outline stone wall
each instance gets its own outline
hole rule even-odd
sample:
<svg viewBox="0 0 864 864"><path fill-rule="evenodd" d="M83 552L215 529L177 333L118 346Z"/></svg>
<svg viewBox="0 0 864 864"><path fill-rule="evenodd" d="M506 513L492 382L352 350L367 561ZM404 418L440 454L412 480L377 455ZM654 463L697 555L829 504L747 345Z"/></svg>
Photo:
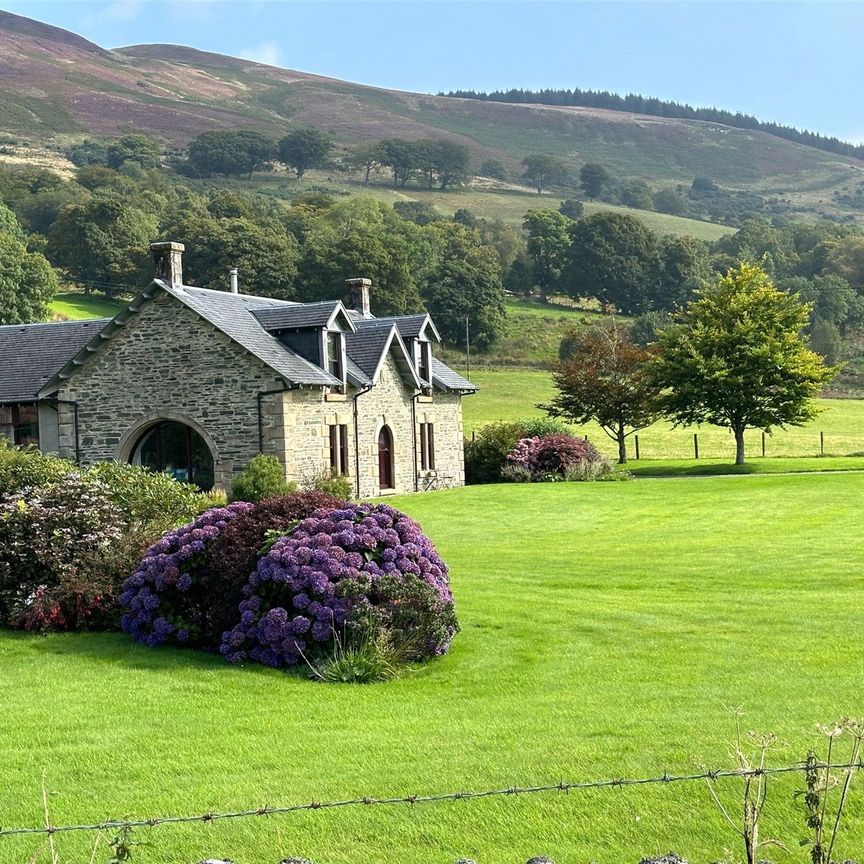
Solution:
<svg viewBox="0 0 864 864"><path fill-rule="evenodd" d="M416 407L418 467L420 466L420 423L432 423L434 428L435 460L435 469L431 471L419 471L419 490L464 486L464 439L461 400L460 394L435 392L430 401L426 401L425 396L420 398Z"/></svg>
<svg viewBox="0 0 864 864"><path fill-rule="evenodd" d="M172 297L161 292L127 320L127 324L59 389L59 399L78 402L78 423L81 464L88 465L101 460L127 459L139 435L156 419L172 419L187 423L203 436L213 451L216 487L228 488L232 475L258 453L258 392L276 389L283 384L275 372ZM59 450L61 454L74 459L75 433L72 406L60 404ZM281 425L282 401L264 396L265 432ZM272 434L266 441L276 453Z"/></svg>
<svg viewBox="0 0 864 864"><path fill-rule="evenodd" d="M412 397L415 391L403 381L391 352L382 367L378 383L368 392L360 396L357 403L360 474L360 497L379 495L380 491L378 456L378 434L385 423L389 426L393 436L394 446L393 460L395 491L400 492L415 491L415 457L412 432Z"/></svg>

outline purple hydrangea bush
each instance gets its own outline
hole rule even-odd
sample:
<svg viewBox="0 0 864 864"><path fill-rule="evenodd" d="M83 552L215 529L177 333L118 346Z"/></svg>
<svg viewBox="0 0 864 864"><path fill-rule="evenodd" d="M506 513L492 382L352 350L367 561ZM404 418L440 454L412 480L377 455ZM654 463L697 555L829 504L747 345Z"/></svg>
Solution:
<svg viewBox="0 0 864 864"><path fill-rule="evenodd" d="M237 502L227 506L208 510L192 522L168 533L148 549L135 572L126 581L118 602L127 610L120 621L122 629L140 643L153 647L169 642L199 645L208 603L206 580L201 572L207 549L230 521L252 509L253 505L246 502Z"/></svg>
<svg viewBox="0 0 864 864"><path fill-rule="evenodd" d="M601 462L602 456L590 442L564 434L555 433L541 436L520 439L506 457L506 465L524 470L535 481L554 479L561 479L567 476L569 470L586 463Z"/></svg>
<svg viewBox="0 0 864 864"><path fill-rule="evenodd" d="M332 652L335 642L354 628L371 626L391 639L411 644L410 660L422 660L445 653L458 629L446 565L417 523L401 512L382 504L345 504L336 509L322 509L300 522L292 532L277 539L260 560L245 588L237 625L223 635L221 651L230 662L251 660L279 668L316 660Z"/></svg>

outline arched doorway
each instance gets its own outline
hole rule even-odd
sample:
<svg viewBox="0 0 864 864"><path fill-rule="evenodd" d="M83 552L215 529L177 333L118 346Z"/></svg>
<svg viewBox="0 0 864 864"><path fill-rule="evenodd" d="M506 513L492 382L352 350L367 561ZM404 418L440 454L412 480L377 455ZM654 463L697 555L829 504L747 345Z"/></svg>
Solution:
<svg viewBox="0 0 864 864"><path fill-rule="evenodd" d="M182 482L191 483L206 491L214 486L214 462L212 453L202 436L188 425L174 420L161 420L150 426L141 434L131 451L129 462L159 472L164 472Z"/></svg>
<svg viewBox="0 0 864 864"><path fill-rule="evenodd" d="M379 485L381 489L395 489L394 474L393 437L389 426L383 425L378 435L378 451Z"/></svg>

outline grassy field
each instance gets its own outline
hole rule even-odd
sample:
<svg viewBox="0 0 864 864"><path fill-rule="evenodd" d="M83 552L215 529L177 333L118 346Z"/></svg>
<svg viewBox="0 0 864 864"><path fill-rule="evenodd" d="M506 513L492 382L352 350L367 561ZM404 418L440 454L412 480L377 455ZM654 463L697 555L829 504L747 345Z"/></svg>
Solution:
<svg viewBox="0 0 864 864"><path fill-rule="evenodd" d="M471 378L480 388L478 393L463 400L463 411L466 436L486 423L543 414L535 405L551 400L555 392L549 373L537 371L483 371L472 371ZM826 455L864 454L864 400L850 399L846 400L822 399L816 401L823 413L805 426L778 430L766 438L766 455L776 457L820 456L820 432L824 433L824 451ZM707 426L674 429L669 423L661 422L639 432L641 457L649 459L682 459L694 456L693 433L697 433L701 459L734 459L734 441L728 430ZM580 434L585 435L604 453L617 456L616 446L594 423L578 429ZM761 432L752 430L746 433L746 445L749 456L761 456ZM634 450L632 436L629 444L631 457Z"/></svg>
<svg viewBox="0 0 864 864"><path fill-rule="evenodd" d="M597 314L553 303L546 303L526 298L508 298L505 302L507 322L506 334L494 351L483 355L474 354L471 359L474 365L497 367L507 366L522 367L547 367L551 358L557 356L559 345L567 327L582 319ZM465 371L465 352L456 349L442 346L436 352L443 360L454 367Z"/></svg>
<svg viewBox="0 0 864 864"><path fill-rule="evenodd" d="M859 576L864 537L857 529L864 495L864 474L474 487L395 501L421 521L450 564L462 630L450 655L394 683L330 687L262 668L230 668L215 657L135 646L120 635L0 635L1 825L40 824L42 772L54 824L118 817L189 813L368 795L379 796L690 771L701 765L728 765L733 724L728 705L744 709L743 728L776 732L784 743L773 757L776 765L799 759L819 743L815 724L862 713L864 609ZM542 852L561 862L624 864L674 849L692 861L729 860L726 850L739 848L700 783L387 808L347 809L138 831L153 846L134 851L141 864L227 856L239 862L269 862L300 854L320 864L450 864L462 855L489 864L515 864ZM803 815L791 795L801 779L788 777L772 783L762 835L780 838L792 852L770 849L775 864L802 862ZM864 847L864 810L858 788L844 827L838 861ZM48 861L47 849L28 837L0 839L0 862ZM56 841L63 864L88 861L89 843L79 835L61 835ZM733 813L741 807L734 780L720 786Z"/></svg>
<svg viewBox="0 0 864 864"><path fill-rule="evenodd" d="M107 299L103 297L78 293L60 293L55 296L50 305L49 312L51 320L69 320L108 317L113 317L119 310L122 304Z"/></svg>

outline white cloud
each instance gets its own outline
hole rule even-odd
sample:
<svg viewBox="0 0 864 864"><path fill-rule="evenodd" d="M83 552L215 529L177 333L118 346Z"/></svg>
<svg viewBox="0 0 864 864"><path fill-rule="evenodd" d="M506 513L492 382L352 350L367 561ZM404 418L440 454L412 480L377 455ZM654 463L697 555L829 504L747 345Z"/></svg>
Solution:
<svg viewBox="0 0 864 864"><path fill-rule="evenodd" d="M138 18L143 8L143 4L142 0L114 0L114 2L109 3L105 9L99 16L103 18L116 21L132 21Z"/></svg>
<svg viewBox="0 0 864 864"><path fill-rule="evenodd" d="M245 48L240 52L240 56L245 59L273 66L281 66L281 50L278 44L272 41L265 41L253 47Z"/></svg>

